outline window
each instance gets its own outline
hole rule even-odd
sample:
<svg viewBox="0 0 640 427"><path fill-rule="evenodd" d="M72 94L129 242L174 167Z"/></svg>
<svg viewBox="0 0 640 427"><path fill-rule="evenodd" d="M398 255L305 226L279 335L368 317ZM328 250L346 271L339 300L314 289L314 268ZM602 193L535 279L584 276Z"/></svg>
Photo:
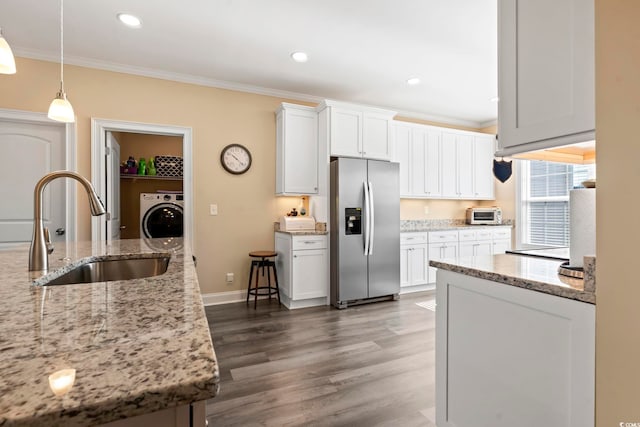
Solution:
<svg viewBox="0 0 640 427"><path fill-rule="evenodd" d="M564 247L569 246L569 190L582 186L581 182L595 177L595 164L583 165L578 165L550 162L521 160L519 165L520 173L519 209L520 213L518 222L519 246L523 248L530 247Z"/></svg>

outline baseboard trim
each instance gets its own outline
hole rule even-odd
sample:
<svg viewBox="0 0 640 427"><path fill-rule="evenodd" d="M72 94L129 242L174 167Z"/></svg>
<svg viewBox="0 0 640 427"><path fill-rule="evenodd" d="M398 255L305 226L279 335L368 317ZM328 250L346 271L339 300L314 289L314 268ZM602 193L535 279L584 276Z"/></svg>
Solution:
<svg viewBox="0 0 640 427"><path fill-rule="evenodd" d="M203 303L205 306L225 304L239 302L246 300L246 290L237 290L235 291L229 291L225 292L213 293L202 294Z"/></svg>
<svg viewBox="0 0 640 427"><path fill-rule="evenodd" d="M426 291L435 290L436 288L436 284L434 283L431 283L427 284L420 285L405 287L401 288L400 293L401 295L410 293Z"/></svg>

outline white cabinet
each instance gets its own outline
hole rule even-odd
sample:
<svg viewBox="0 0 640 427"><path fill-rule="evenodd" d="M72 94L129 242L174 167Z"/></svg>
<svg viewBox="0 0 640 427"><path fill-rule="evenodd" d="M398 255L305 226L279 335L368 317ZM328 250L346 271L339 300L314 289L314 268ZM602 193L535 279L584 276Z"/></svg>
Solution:
<svg viewBox="0 0 640 427"><path fill-rule="evenodd" d="M493 163L495 148L495 139L494 135L474 135L473 172L473 199L491 200L495 199L495 179L493 173Z"/></svg>
<svg viewBox="0 0 640 427"><path fill-rule="evenodd" d="M192 402L194 403L169 408L150 413L115 421L100 425L100 427L136 427L143 426L166 427L184 427L205 426L206 422L206 401Z"/></svg>
<svg viewBox="0 0 640 427"><path fill-rule="evenodd" d="M456 229L449 231L436 231L428 233L428 261L448 259L455 260L458 258L459 242L458 243L459 233ZM436 269L432 267L428 267L428 282L432 283L436 281Z"/></svg>
<svg viewBox="0 0 640 427"><path fill-rule="evenodd" d="M436 297L436 420L439 427L517 426L522 427L556 426L573 427L594 427L595 343L595 305L468 276L440 269L437 276Z"/></svg>
<svg viewBox="0 0 640 427"><path fill-rule="evenodd" d="M342 157L354 157L383 160L390 160L392 155L390 122L396 112L326 100L318 106L317 111L328 116L326 120L322 121L328 125L328 130L321 134L326 134L329 140L325 142L330 146L330 156Z"/></svg>
<svg viewBox="0 0 640 427"><path fill-rule="evenodd" d="M493 254L499 254L504 253L512 248L511 227L495 227L492 231L493 250L492 251Z"/></svg>
<svg viewBox="0 0 640 427"><path fill-rule="evenodd" d="M467 229L459 231L459 257L464 257L486 255L493 255L493 250L492 231L489 229Z"/></svg>
<svg viewBox="0 0 640 427"><path fill-rule="evenodd" d="M493 135L476 135L468 133L445 131L442 135L442 198L455 198L473 200L494 200L494 179L492 169L493 150Z"/></svg>
<svg viewBox="0 0 640 427"><path fill-rule="evenodd" d="M412 197L412 174L413 170L412 157L412 126L396 122L392 128L393 143L395 148L393 160L399 163L399 167L400 197Z"/></svg>
<svg viewBox="0 0 640 427"><path fill-rule="evenodd" d="M510 154L593 140L595 139L595 95L594 0L500 0L498 4L499 97L498 120L500 153Z"/></svg>
<svg viewBox="0 0 640 427"><path fill-rule="evenodd" d="M275 248L278 255L276 263L282 302L290 309L321 305L326 305L329 287L328 266L327 235L293 235L289 233L275 232Z"/></svg>
<svg viewBox="0 0 640 427"><path fill-rule="evenodd" d="M276 195L305 195L318 193L318 136L317 125L318 121L317 114L314 108L291 104L283 103L276 114Z"/></svg>
<svg viewBox="0 0 640 427"><path fill-rule="evenodd" d="M428 254L427 233L401 233L400 244L401 288L420 285L428 283L428 267L427 260Z"/></svg>
<svg viewBox="0 0 640 427"><path fill-rule="evenodd" d="M400 164L400 196L406 198L462 199L471 200L493 200L495 182L492 171L495 136L490 135L394 121L392 129L393 141L395 148L394 160Z"/></svg>

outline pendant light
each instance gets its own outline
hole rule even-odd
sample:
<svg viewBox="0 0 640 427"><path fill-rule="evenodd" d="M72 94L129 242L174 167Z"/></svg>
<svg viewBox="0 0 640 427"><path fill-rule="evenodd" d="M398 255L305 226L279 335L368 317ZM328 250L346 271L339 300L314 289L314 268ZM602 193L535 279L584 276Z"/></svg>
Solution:
<svg viewBox="0 0 640 427"><path fill-rule="evenodd" d="M70 123L75 121L75 117L72 105L70 103L67 99L66 94L64 91L64 80L63 45L64 41L63 34L63 0L60 0L60 51L61 55L60 64L60 89L53 101L51 103L48 112L48 116L50 119L62 122Z"/></svg>
<svg viewBox="0 0 640 427"><path fill-rule="evenodd" d="M2 34L2 30L0 27L0 74L15 74L16 72L15 60L11 49L8 43L4 38Z"/></svg>

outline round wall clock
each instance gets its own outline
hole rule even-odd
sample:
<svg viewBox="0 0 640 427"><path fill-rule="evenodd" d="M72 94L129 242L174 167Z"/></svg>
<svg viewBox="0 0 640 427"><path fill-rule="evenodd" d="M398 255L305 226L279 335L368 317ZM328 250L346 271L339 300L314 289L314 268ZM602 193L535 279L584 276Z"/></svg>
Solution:
<svg viewBox="0 0 640 427"><path fill-rule="evenodd" d="M233 174L243 174L250 168L252 160L249 150L245 147L239 144L230 144L223 148L220 158L221 164L226 171Z"/></svg>

